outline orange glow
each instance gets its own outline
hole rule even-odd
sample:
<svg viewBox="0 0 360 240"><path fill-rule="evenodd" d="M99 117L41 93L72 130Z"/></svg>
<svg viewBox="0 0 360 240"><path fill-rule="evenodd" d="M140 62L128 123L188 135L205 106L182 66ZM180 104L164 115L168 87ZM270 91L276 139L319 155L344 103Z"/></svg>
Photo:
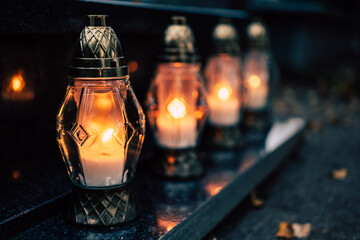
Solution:
<svg viewBox="0 0 360 240"><path fill-rule="evenodd" d="M259 76L255 75L251 75L248 80L248 85L253 88L257 88L260 87L261 83L261 78L260 80Z"/></svg>
<svg viewBox="0 0 360 240"><path fill-rule="evenodd" d="M209 196L213 196L217 194L222 190L223 186L222 184L218 183L208 183L205 188L206 188L206 191L211 195Z"/></svg>
<svg viewBox="0 0 360 240"><path fill-rule="evenodd" d="M203 116L204 115L202 111L198 110L195 112L195 118L197 119L201 119Z"/></svg>
<svg viewBox="0 0 360 240"><path fill-rule="evenodd" d="M176 222L169 220L161 218L158 218L157 221L158 225L162 228L166 230L167 233L169 231L177 225L177 222Z"/></svg>
<svg viewBox="0 0 360 240"><path fill-rule="evenodd" d="M169 159L168 160L169 164L174 164L175 162L175 157L171 156L167 158Z"/></svg>
<svg viewBox="0 0 360 240"><path fill-rule="evenodd" d="M107 130L103 135L102 140L104 143L108 142L111 136L116 134L114 132L114 131L115 130L111 128Z"/></svg>
<svg viewBox="0 0 360 240"><path fill-rule="evenodd" d="M106 108L107 109L112 107L112 102L111 95L109 94L97 94L96 97L96 101L95 99L97 107L104 108L104 109Z"/></svg>
<svg viewBox="0 0 360 240"><path fill-rule="evenodd" d="M187 111L186 103L184 99L182 98L174 97L167 106L167 109L171 117L175 119L180 119L184 117L186 115Z"/></svg>
<svg viewBox="0 0 360 240"><path fill-rule="evenodd" d="M130 61L128 64L128 69L130 73L133 73L137 71L138 67L138 63L135 61Z"/></svg>
<svg viewBox="0 0 360 240"><path fill-rule="evenodd" d="M22 74L16 74L18 75L14 75L11 80L10 85L10 90L14 91L15 92L21 92L25 86L25 82L22 76L20 75Z"/></svg>
<svg viewBox="0 0 360 240"><path fill-rule="evenodd" d="M180 67L181 65L181 63L179 62L175 62L174 65L176 67Z"/></svg>
<svg viewBox="0 0 360 240"><path fill-rule="evenodd" d="M19 179L21 175L20 171L16 170L15 169L12 173L12 177L14 180L18 180Z"/></svg>

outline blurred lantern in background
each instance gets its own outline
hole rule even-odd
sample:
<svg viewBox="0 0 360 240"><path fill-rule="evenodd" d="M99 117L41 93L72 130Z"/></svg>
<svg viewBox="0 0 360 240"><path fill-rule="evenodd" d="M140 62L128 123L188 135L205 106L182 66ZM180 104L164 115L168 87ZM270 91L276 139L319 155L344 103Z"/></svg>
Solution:
<svg viewBox="0 0 360 240"><path fill-rule="evenodd" d="M128 183L132 180L144 138L145 126L144 115L130 84L127 65L125 65L120 43L113 29L105 25L105 16L98 16L90 15L90 26L85 27L81 34L77 54L70 69L70 81L65 98L57 116L57 140L71 179L74 184L74 202L70 209L69 216L71 220L81 224L92 225L112 225L130 220L135 217L135 206L131 188Z"/></svg>
<svg viewBox="0 0 360 240"><path fill-rule="evenodd" d="M0 114L2 119L8 119L12 121L17 119L22 121L24 117L28 118L33 115L32 107L34 103L35 93L33 83L33 78L28 77L28 75L25 75L23 70L18 70L11 75L3 76L1 89Z"/></svg>
<svg viewBox="0 0 360 240"><path fill-rule="evenodd" d="M241 135L239 125L241 118L241 104L242 100L241 83L241 66L240 49L238 41L239 39L237 31L231 23L229 19L223 19L214 27L212 38L215 52L209 57L205 69L206 85L208 92L207 98L210 112L208 120L209 126L203 139L206 144L216 147L225 148L233 148L241 145Z"/></svg>
<svg viewBox="0 0 360 240"><path fill-rule="evenodd" d="M29 101L33 100L35 95L31 85L27 79L27 82L24 78L24 74L21 70L20 71L13 75L7 80L9 81L5 81L5 85L3 88L2 95L2 99L6 101Z"/></svg>
<svg viewBox="0 0 360 240"><path fill-rule="evenodd" d="M243 71L244 85L246 89L246 96L244 106L244 128L250 138L254 137L263 139L263 133L266 133L270 127L271 123L271 115L270 117L271 103L270 99L271 93L271 85L274 80L273 71L274 73L274 65L269 46L269 35L266 26L260 20L255 20L249 24L246 31L249 47L249 49L245 56L243 66Z"/></svg>
<svg viewBox="0 0 360 240"><path fill-rule="evenodd" d="M160 60L150 87L147 97L148 119L153 131L159 151L157 163L154 170L159 174L169 177L178 177L183 178L201 175L202 169L195 150L198 144L200 134L203 127L207 111L206 95L199 72L200 66L198 56L195 49L194 42L195 40L191 28L187 25L185 17L173 17L173 23L165 30L163 51L160 56Z"/></svg>

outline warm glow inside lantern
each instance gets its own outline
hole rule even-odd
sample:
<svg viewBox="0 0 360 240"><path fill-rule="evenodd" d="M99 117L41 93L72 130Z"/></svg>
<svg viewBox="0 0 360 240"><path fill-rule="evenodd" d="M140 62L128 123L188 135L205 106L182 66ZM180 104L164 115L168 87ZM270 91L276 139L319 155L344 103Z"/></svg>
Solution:
<svg viewBox="0 0 360 240"><path fill-rule="evenodd" d="M105 26L105 16L90 16L90 23L94 24L95 20L101 19L101 26L86 26L80 36L79 52L81 55L74 58L73 64L70 68L70 81L65 98L57 116L57 140L71 179L76 186L73 219L78 223L90 225L111 225L133 219L135 214L132 196L128 184L133 177L144 138L145 128L145 119L140 105L131 87L127 67L124 63L120 42L112 28ZM102 206L102 212L94 211L93 207ZM120 207L119 199L124 203ZM106 201L116 201L111 204Z"/></svg>
<svg viewBox="0 0 360 240"><path fill-rule="evenodd" d="M247 95L245 104L247 109L255 110L259 110L263 109L267 107L269 90L268 81L269 77L268 73L267 56L261 53L257 52L250 52L247 56L244 63L244 72L245 86L247 91Z"/></svg>
<svg viewBox="0 0 360 240"><path fill-rule="evenodd" d="M199 133L203 124L206 111L206 103L204 90L200 80L199 70L199 66L195 64L181 63L165 63L159 65L156 75L154 79L148 95L149 113L149 119L154 131L157 142L160 147L170 149L179 149L194 148L197 144Z"/></svg>
<svg viewBox="0 0 360 240"><path fill-rule="evenodd" d="M169 25L165 31L164 38L164 45L162 49L162 53L159 58L159 63L155 72L147 97L148 118L154 134L157 145L157 158L154 162L154 170L157 174L173 178L184 178L200 176L203 171L203 167L198 158L196 150L207 113L207 106L205 89L199 72L200 68L199 59L194 46L194 37L191 28L187 25L185 17L173 17L173 24Z"/></svg>
<svg viewBox="0 0 360 240"><path fill-rule="evenodd" d="M219 126L233 126L239 123L240 119L241 93L240 63L240 58L226 54L219 54L209 59L205 71L206 83L208 91L208 96L207 98L210 110L209 121L212 125Z"/></svg>
<svg viewBox="0 0 360 240"><path fill-rule="evenodd" d="M269 79L270 53L268 50L268 40L267 31L264 25L260 21L255 21L248 26L247 31L247 35L249 40L250 48L249 52L246 55L244 61L244 69L243 67L244 75L244 82L247 93L245 104L246 109L253 111L258 111L263 110L268 107L269 101Z"/></svg>

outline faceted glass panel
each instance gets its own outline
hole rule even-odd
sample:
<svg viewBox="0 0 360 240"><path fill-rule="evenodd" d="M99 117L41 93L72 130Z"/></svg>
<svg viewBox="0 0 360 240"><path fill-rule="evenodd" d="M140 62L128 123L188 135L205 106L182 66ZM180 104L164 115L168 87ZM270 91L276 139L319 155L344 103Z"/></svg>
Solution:
<svg viewBox="0 0 360 240"><path fill-rule="evenodd" d="M144 139L145 125L144 115L127 78L119 78L105 81L99 79L90 81L83 79L75 79L74 83L69 87L63 103L59 111L57 119L58 142L70 176L73 182L84 187L107 187L121 185L132 179L136 164L142 145Z"/></svg>

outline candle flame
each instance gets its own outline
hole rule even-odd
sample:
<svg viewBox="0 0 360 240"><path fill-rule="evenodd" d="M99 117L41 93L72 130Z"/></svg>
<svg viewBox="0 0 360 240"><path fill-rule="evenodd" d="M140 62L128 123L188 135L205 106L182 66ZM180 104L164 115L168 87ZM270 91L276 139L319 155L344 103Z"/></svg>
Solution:
<svg viewBox="0 0 360 240"><path fill-rule="evenodd" d="M254 88L258 88L261 84L261 79L256 75L251 75L248 80L248 83L250 87Z"/></svg>
<svg viewBox="0 0 360 240"><path fill-rule="evenodd" d="M116 134L114 134L114 129L111 128L107 130L103 135L102 140L104 143L108 142L111 136Z"/></svg>
<svg viewBox="0 0 360 240"><path fill-rule="evenodd" d="M218 95L219 99L224 100L226 100L230 98L232 91L230 87L226 86L222 87L221 87L218 92Z"/></svg>
<svg viewBox="0 0 360 240"><path fill-rule="evenodd" d="M10 85L10 89L15 92L21 92L22 90L25 86L25 82L23 78L19 73L18 75L14 75L11 80Z"/></svg>
<svg viewBox="0 0 360 240"><path fill-rule="evenodd" d="M184 99L176 97L168 104L167 109L171 117L175 119L179 119L183 118L186 114L187 113L187 109L186 104Z"/></svg>

